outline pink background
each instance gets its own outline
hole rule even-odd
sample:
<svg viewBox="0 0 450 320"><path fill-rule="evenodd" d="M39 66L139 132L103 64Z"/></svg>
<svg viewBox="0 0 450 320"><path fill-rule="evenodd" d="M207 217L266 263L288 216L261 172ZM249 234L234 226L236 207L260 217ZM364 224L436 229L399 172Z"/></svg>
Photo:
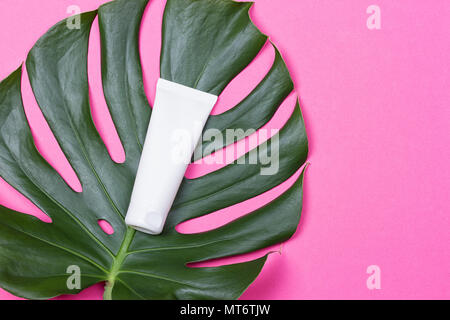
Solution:
<svg viewBox="0 0 450 320"><path fill-rule="evenodd" d="M278 47L286 60L301 99L310 145L309 167L306 174L304 206L300 227L292 239L281 246L281 255L272 254L259 277L241 298L250 299L449 299L450 189L450 34L448 22L450 18L450 2L446 0L423 1L359 0L257 0L250 14L256 24ZM35 41L51 26L67 16L66 10L69 5L78 5L82 11L93 10L106 0L1 0L0 5L0 80L19 66ZM161 15L164 1L153 0L144 17L141 35L141 52L147 93L151 102L154 98L154 85L158 76ZM25 106L39 149L49 161L75 189L80 188L77 179L54 142L30 92L29 83L24 81L23 89ZM102 98L99 81L98 28L94 26L89 56L90 81L95 121L114 159L124 160ZM214 113L222 112L243 98L266 72L273 57L273 50L268 45L257 58L224 92ZM256 198L197 221L180 226L180 231L189 232L212 228L260 206L284 190L293 182L291 178L286 184ZM17 210L43 217L37 208L0 180L0 203ZM295 95L291 95L267 127L276 128L282 125L294 107ZM368 30L366 8L374 3L381 8L381 30ZM371 264L381 267L381 290L371 290L366 287L367 269ZM75 296L60 297L66 299L97 299L101 297L102 286L96 285ZM193 177L210 171L211 167L195 165L187 174ZM261 256L267 249L253 254L229 259L224 262L244 260ZM15 299L9 294L0 290L0 299Z"/></svg>

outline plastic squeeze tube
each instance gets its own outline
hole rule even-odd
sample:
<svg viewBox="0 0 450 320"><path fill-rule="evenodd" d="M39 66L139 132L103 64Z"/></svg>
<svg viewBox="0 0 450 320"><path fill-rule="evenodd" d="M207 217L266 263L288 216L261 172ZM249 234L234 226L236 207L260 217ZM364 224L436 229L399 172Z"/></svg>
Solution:
<svg viewBox="0 0 450 320"><path fill-rule="evenodd" d="M125 222L128 226L145 233L157 235L162 232L165 222L197 143L200 137L208 117L218 97L214 95L160 78L157 84L156 96L152 114L138 169Z"/></svg>

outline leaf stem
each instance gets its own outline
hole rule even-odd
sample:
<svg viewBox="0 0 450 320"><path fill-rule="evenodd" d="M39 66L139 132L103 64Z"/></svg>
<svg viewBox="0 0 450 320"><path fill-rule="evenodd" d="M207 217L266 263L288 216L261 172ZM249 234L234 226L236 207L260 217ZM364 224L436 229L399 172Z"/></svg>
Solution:
<svg viewBox="0 0 450 320"><path fill-rule="evenodd" d="M118 253L114 260L110 270L108 279L105 286L104 296L104 300L112 300L112 293L115 283L116 278L123 263L127 255L127 252L132 240L133 240L136 231L128 226L125 236Z"/></svg>

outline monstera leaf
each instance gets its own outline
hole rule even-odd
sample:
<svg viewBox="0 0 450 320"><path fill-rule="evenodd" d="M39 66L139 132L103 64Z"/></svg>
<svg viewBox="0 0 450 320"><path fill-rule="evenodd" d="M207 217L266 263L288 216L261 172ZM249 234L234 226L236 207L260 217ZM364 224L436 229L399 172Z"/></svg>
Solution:
<svg viewBox="0 0 450 320"><path fill-rule="evenodd" d="M282 183L300 169L307 157L307 141L300 111L298 105L279 134L279 171L272 175L260 175L261 163L231 164L197 179L184 179L163 232L160 236L150 236L126 227L124 221L151 111L144 92L138 44L140 22L148 0L117 0L102 6L96 11L80 14L81 29L68 29L65 20L51 28L32 48L25 63L36 100L66 157L77 174L82 185L82 192L74 192L37 151L24 111L21 96L21 68L0 83L0 174L3 179L29 199L52 219L52 223L46 223L32 216L15 212L0 206L0 286L18 296L35 299L43 299L66 293L72 294L99 282L106 282L104 299L233 299L239 297L257 276L264 264L266 256L252 261L216 267L190 267L186 264L251 252L288 239L294 232L298 224L302 205L302 175L285 193L265 206L223 226L210 231L193 234L181 234L174 229L180 223L241 202L258 195ZM248 13L251 4L222 0L168 0L164 14L160 77L218 95L222 92L226 85L252 61L267 40L250 21ZM232 128L261 128L270 118L294 87L282 58L277 51L273 67L260 84L237 106L223 114L211 116L206 128L216 128L222 131ZM91 117L87 71L88 41L92 22L98 14L101 38L103 92L126 155L126 160L123 164L112 161ZM81 289L71 290L67 288L67 268L76 264L81 270ZM99 220L108 220L115 232L109 236L98 225ZM269 153L274 144L269 143L263 147ZM253 150L242 157L251 157Z"/></svg>

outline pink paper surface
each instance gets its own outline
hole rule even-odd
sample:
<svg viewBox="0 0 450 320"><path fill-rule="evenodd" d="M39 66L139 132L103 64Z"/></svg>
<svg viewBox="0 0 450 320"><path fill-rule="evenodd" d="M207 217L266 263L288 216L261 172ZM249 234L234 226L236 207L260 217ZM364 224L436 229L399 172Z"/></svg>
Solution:
<svg viewBox="0 0 450 320"><path fill-rule="evenodd" d="M252 21L276 44L286 61L300 96L310 144L310 154L304 189L304 205L300 226L293 238L286 243L248 255L206 264L227 263L259 257L269 250L280 250L282 254L271 254L260 276L243 295L245 299L450 299L450 221L450 56L450 2L446 0L423 1L353 0L332 1L318 0L256 0L251 12ZM36 40L50 27L67 16L67 7L78 4L82 11L94 10L106 0L1 0L0 5L0 79L4 78L19 66ZM79 181L50 133L31 93L29 85L24 76L23 92L25 108L39 149L47 160L56 168L74 189L81 191ZM101 94L99 60L98 25L94 24L89 55L89 77L95 122L113 158L120 163L124 156ZM153 0L145 13L140 41L146 91L151 103L154 99L155 84L159 74L159 57L161 18L164 1ZM273 50L267 45L253 63L227 87L214 111L220 113L235 105L249 92L264 75L273 59ZM206 218L179 226L181 233L213 228L261 206L286 189L299 173L283 185L246 202L218 212ZM0 179L0 204L22 212L42 216L38 209ZM292 112L296 97L293 93L285 102L266 128L280 128ZM370 290L367 286L367 268L372 265L380 266L382 288ZM365 11L371 5L377 5L381 11L381 30L369 30L365 23L371 14ZM102 294L102 285L96 285L75 296L63 296L58 299L100 299ZM209 172L215 168L197 164L192 166L186 175L193 177ZM17 299L10 294L0 290L0 299Z"/></svg>

